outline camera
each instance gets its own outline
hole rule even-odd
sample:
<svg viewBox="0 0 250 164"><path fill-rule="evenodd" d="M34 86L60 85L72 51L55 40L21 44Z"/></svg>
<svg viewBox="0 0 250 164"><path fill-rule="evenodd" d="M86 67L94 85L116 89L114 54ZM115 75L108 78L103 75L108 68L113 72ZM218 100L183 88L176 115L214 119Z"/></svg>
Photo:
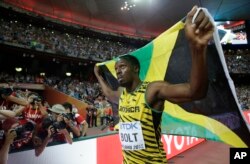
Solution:
<svg viewBox="0 0 250 164"><path fill-rule="evenodd" d="M32 104L34 104L38 102L41 102L43 100L39 97L34 97L31 103Z"/></svg>
<svg viewBox="0 0 250 164"><path fill-rule="evenodd" d="M16 139L24 138L23 137L24 133L28 131L30 132L33 131L34 127L33 123L29 122L25 123L27 124L17 126L15 129L14 127L12 131L15 131L17 136Z"/></svg>
<svg viewBox="0 0 250 164"><path fill-rule="evenodd" d="M74 118L73 114L71 113L62 113L61 115L66 118L70 120L73 120Z"/></svg>
<svg viewBox="0 0 250 164"><path fill-rule="evenodd" d="M59 129L57 130L64 129L66 128L66 123L63 121L59 121L61 122L53 122L52 126L53 126L54 129Z"/></svg>
<svg viewBox="0 0 250 164"><path fill-rule="evenodd" d="M63 121L58 122L54 120L53 119L52 117L48 117L44 119L42 123L42 128L44 129L48 129L51 125L53 129L54 127L54 135L57 131L58 130L66 128L66 123Z"/></svg>

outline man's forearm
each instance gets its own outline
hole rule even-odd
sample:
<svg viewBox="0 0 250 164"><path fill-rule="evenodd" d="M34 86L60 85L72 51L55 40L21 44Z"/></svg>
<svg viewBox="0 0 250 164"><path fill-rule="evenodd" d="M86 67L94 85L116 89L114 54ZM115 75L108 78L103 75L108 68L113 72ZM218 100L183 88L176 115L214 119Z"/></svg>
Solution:
<svg viewBox="0 0 250 164"><path fill-rule="evenodd" d="M9 96L7 96L6 99L7 100L17 103L17 104L25 106L29 104L27 100L20 98L15 97L11 95Z"/></svg>
<svg viewBox="0 0 250 164"><path fill-rule="evenodd" d="M14 111L16 114L16 116L18 116L22 113L25 108L24 106L20 106Z"/></svg>
<svg viewBox="0 0 250 164"><path fill-rule="evenodd" d="M78 137L80 136L80 132L78 128L76 126L75 127L73 123L69 123L71 124L69 126L73 133Z"/></svg>
<svg viewBox="0 0 250 164"><path fill-rule="evenodd" d="M207 46L202 46L192 45L190 46L192 53L192 62L190 82L191 94L194 99L199 99L205 96L208 86L208 80L207 67L206 56L206 52Z"/></svg>
<svg viewBox="0 0 250 164"><path fill-rule="evenodd" d="M119 92L118 94L119 91L114 91L106 82L100 75L96 75L98 81L100 85L105 96L111 101L115 103L119 102L118 101L118 97L120 96L118 96Z"/></svg>
<svg viewBox="0 0 250 164"><path fill-rule="evenodd" d="M87 121L86 123L83 124L82 133L83 136L87 133L88 125Z"/></svg>
<svg viewBox="0 0 250 164"><path fill-rule="evenodd" d="M0 160L0 164L7 164L9 150L10 148L10 143L8 142L4 142L4 143L0 151L0 158L1 156Z"/></svg>
<svg viewBox="0 0 250 164"><path fill-rule="evenodd" d="M103 78L103 77L99 75L97 76L96 76L99 83L102 89L105 96L109 96L112 92L113 90L111 88L106 82Z"/></svg>
<svg viewBox="0 0 250 164"><path fill-rule="evenodd" d="M48 113L45 109L45 107L41 105L40 107L39 105L39 108L41 112L41 113L43 116L47 116L48 114Z"/></svg>
<svg viewBox="0 0 250 164"><path fill-rule="evenodd" d="M9 110L0 110L0 115L2 115L6 117L15 117L16 115L17 114L13 111Z"/></svg>
<svg viewBox="0 0 250 164"><path fill-rule="evenodd" d="M73 142L72 138L71 138L69 133L66 129L62 129L58 131L63 134L65 138L67 143L72 144Z"/></svg>
<svg viewBox="0 0 250 164"><path fill-rule="evenodd" d="M37 148L35 148L35 155L38 156L42 153L48 144L51 139L51 138L47 136L44 140L42 144L42 145Z"/></svg>

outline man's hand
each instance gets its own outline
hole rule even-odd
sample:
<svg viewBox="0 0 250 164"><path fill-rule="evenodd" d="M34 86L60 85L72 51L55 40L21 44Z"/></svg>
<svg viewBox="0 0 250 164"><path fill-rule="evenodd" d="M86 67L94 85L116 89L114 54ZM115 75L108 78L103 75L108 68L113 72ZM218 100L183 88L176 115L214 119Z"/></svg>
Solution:
<svg viewBox="0 0 250 164"><path fill-rule="evenodd" d="M190 41L191 45L195 47L196 48L201 48L207 46L207 45L209 41L212 37L214 29L212 22L210 21L208 16L206 16L204 12L201 9L200 11L193 24L192 21L192 20L197 10L197 6L194 6L192 10L187 14L187 16L185 24L185 31L187 39Z"/></svg>
<svg viewBox="0 0 250 164"><path fill-rule="evenodd" d="M67 143L72 144L73 142L73 141L68 131L66 130L68 129L63 128L65 129L60 129L58 132L63 134L64 135L67 142Z"/></svg>
<svg viewBox="0 0 250 164"><path fill-rule="evenodd" d="M65 117L63 117L64 122L70 127L74 126L73 122L69 119Z"/></svg>
<svg viewBox="0 0 250 164"><path fill-rule="evenodd" d="M52 125L50 125L47 130L48 134L47 137L50 138L52 137L52 134L56 133L56 129L54 129Z"/></svg>
<svg viewBox="0 0 250 164"><path fill-rule="evenodd" d="M14 140L17 135L15 131L12 129L8 130L8 131L6 135L6 140L4 141L10 144L12 144Z"/></svg>

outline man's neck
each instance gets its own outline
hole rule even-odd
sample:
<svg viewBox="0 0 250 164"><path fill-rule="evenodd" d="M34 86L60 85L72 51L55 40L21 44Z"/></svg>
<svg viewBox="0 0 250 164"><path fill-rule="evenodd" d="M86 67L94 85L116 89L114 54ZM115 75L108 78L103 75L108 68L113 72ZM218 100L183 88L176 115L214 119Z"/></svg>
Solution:
<svg viewBox="0 0 250 164"><path fill-rule="evenodd" d="M136 79L136 81L135 79L129 87L126 87L126 91L129 93L133 92L134 91L141 85L142 81L140 79Z"/></svg>

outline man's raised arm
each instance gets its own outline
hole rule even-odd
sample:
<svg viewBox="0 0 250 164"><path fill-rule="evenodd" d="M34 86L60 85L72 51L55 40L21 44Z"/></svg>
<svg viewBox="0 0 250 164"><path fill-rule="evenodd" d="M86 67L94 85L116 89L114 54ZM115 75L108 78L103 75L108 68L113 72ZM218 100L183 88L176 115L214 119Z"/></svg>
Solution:
<svg viewBox="0 0 250 164"><path fill-rule="evenodd" d="M203 98L206 94L208 86L208 80L206 58L206 54L207 46L209 41L212 37L214 28L212 23L202 10L201 10L193 23L192 20L197 10L197 7L194 7L187 15L185 26L185 34L187 39L189 43L189 46L191 50L192 64L191 69L190 78L189 82L180 84L170 84L164 81L154 82L149 85L148 90L147 100L149 104L152 104L152 108L158 101L168 100L174 103L180 103L187 102Z"/></svg>
<svg viewBox="0 0 250 164"><path fill-rule="evenodd" d="M112 101L112 102L117 104L119 100L119 96L121 95L122 89L120 86L117 91L113 90L107 83L103 78L101 74L100 69L97 65L96 67L95 65L94 72L99 83L105 96L111 101Z"/></svg>

